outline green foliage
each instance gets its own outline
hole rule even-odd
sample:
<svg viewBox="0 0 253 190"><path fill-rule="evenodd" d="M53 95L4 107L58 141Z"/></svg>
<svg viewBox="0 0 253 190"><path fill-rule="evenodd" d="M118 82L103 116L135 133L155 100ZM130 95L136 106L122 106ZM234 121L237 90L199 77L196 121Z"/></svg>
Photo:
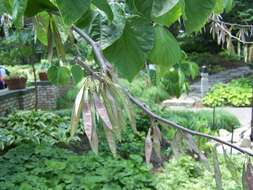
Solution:
<svg viewBox="0 0 253 190"><path fill-rule="evenodd" d="M61 15L62 16L65 23L65 24L70 25L74 23L88 10L90 2L90 0L83 1L81 0L74 0L70 2L71 1L65 0L56 0L56 3L60 11Z"/></svg>
<svg viewBox="0 0 253 190"><path fill-rule="evenodd" d="M71 74L69 69L67 67L61 66L63 67L51 66L48 71L48 79L54 84L62 85L64 84L68 84L66 83L70 82L70 76L71 78L70 74Z"/></svg>
<svg viewBox="0 0 253 190"><path fill-rule="evenodd" d="M148 21L140 17L135 17L127 19L125 28L122 35L120 39L119 39L104 51L106 57L119 71L122 77L126 78L130 80L144 67L145 61L147 58L148 54L153 47L154 41L154 29L150 25Z"/></svg>
<svg viewBox="0 0 253 190"><path fill-rule="evenodd" d="M53 113L47 112L37 111L39 112L31 111L23 111L21 112L17 112L9 115L5 117L0 118L0 147L2 150L7 146L14 144L15 145L28 141L28 142L41 143L47 143L52 145L61 142L67 142L69 135L68 130L70 123L70 116L63 116L61 117Z"/></svg>
<svg viewBox="0 0 253 190"><path fill-rule="evenodd" d="M193 61L199 65L199 67L203 66L204 65L208 67L208 70L209 74L214 74L219 72L224 71L227 69L235 68L239 66L244 65L240 62L240 58L238 56L229 54L226 52L220 52L219 54L207 53L209 52L202 53L198 53L194 52L189 55L189 59L192 61Z"/></svg>
<svg viewBox="0 0 253 190"><path fill-rule="evenodd" d="M11 72L7 77L6 75L5 79L14 79L23 78L27 79L27 76L25 72L19 71L20 72L17 71L15 72Z"/></svg>
<svg viewBox="0 0 253 190"><path fill-rule="evenodd" d="M149 104L159 103L160 102L164 100L169 96L165 89L160 85L154 85L150 79L147 75L147 74L137 76L130 84L129 82L125 80L121 80L122 83L129 88L130 92L134 95L138 97L143 101Z"/></svg>
<svg viewBox="0 0 253 190"><path fill-rule="evenodd" d="M133 190L137 189L142 190L155 189L153 182L153 178L147 166L142 163L142 158L136 155L132 155L129 160L115 159L105 154L98 156L91 153L88 153L84 155L78 155L63 149L61 149L54 147L36 146L29 144L19 146L11 150L0 158L0 166L1 170L0 177L0 186L2 190L5 190L22 188L27 190L32 189L84 189L95 190L99 189L110 190L122 189Z"/></svg>
<svg viewBox="0 0 253 190"><path fill-rule="evenodd" d="M91 0L87 1L75 0L71 3L65 0L45 1L39 0L35 2L31 0L21 1L16 0L12 1L6 1L8 5L12 10L10 11L5 4L2 12L11 12L14 18L14 25L20 25L15 22L24 16L35 17L35 30L39 40L48 45L48 52L51 58L53 51L56 47L57 53L61 60L64 60L64 53L63 46L69 36L74 39L76 36L69 33L70 26L74 24L85 27L90 36L99 43L102 48L104 48L105 55L122 76L130 80L144 67L144 63L148 60L162 68L168 68L179 62L181 51L172 34L165 30L165 25L168 26L172 24L182 16L184 26L188 32L195 32L200 30L205 24L208 18L217 7L217 5L220 13L228 6L218 6L222 4L227 5L226 0L219 0L219 4L214 0L204 0L206 1L194 0L189 1L183 0L168 0L164 1L158 0L143 1L135 0L131 0L116 2L112 2ZM168 48L161 48L165 44Z"/></svg>
<svg viewBox="0 0 253 190"><path fill-rule="evenodd" d="M174 110L169 110L167 109L163 110L158 107L158 108L153 105L152 108L158 114L164 118L168 119L177 123L189 129L190 129L206 133L213 134L219 130L220 129L225 129L232 132L232 128L236 128L240 127L240 123L238 119L233 115L227 112L223 111L216 111L215 120L215 127L213 124L213 112L208 110L196 111ZM150 119L142 112L137 112L137 126L138 130L147 130L147 127L151 125L150 123ZM173 136L173 134L169 134L169 138Z"/></svg>
<svg viewBox="0 0 253 190"><path fill-rule="evenodd" d="M102 49L104 49L110 46L117 40L122 36L126 23L126 19L124 16L124 11L122 7L117 3L113 3L110 8L113 14L113 20L107 18L109 13L106 15L102 13L104 12L97 12L99 13L92 11L91 14L90 12L92 21L91 20L91 25L84 25L84 27L88 30L90 35L94 40L100 44ZM96 5L99 5L98 1ZM90 18L86 19L86 21Z"/></svg>
<svg viewBox="0 0 253 190"><path fill-rule="evenodd" d="M181 61L181 51L177 41L176 40L172 34L164 28L158 25L155 29L155 42L154 47L151 52L149 58L152 63L157 65L160 66L160 73L164 73L167 69ZM166 56L161 56L164 55Z"/></svg>
<svg viewBox="0 0 253 190"><path fill-rule="evenodd" d="M205 105L213 107L220 106L228 105L238 107L249 106L251 105L252 93L252 78L243 78L239 79L235 79L230 82L227 84L219 84L215 85L207 95L203 98L203 102Z"/></svg>
<svg viewBox="0 0 253 190"><path fill-rule="evenodd" d="M156 180L157 186L156 184L157 189L170 190L175 190L173 189L182 190L188 189L195 190L216 190L216 186L214 177L213 170L208 170L200 163L196 161L190 157L182 157L179 159L174 159L170 160L170 162L166 164L165 168L162 173L155 175L157 176ZM241 183L237 181L234 181L230 171L229 170L226 165L225 159L219 155L220 161L220 165L222 177L222 183L224 190L237 190L242 189ZM236 169L236 171L240 170L241 172L244 160L241 156L233 156L232 158L234 166ZM211 163L213 162L208 162Z"/></svg>
<svg viewBox="0 0 253 190"><path fill-rule="evenodd" d="M188 0L184 1L185 7L185 27L188 33L199 31L203 26L206 22L210 14L211 14L215 7L216 2L213 0L195 0L187 1Z"/></svg>
<svg viewBox="0 0 253 190"><path fill-rule="evenodd" d="M42 44L38 43L35 45L33 45L33 39L34 37L31 29L27 28L29 29L25 29L20 32L14 32L10 31L10 35L6 38L2 39L0 36L0 53L1 65L10 65L14 66L15 65L26 64L30 64L33 62L37 61L39 57L38 51L41 51L41 45Z"/></svg>
<svg viewBox="0 0 253 190"><path fill-rule="evenodd" d="M172 9L163 15L159 16L154 18L155 22L168 26L170 26L179 19L182 13L182 5L181 7L180 2L178 2Z"/></svg>
<svg viewBox="0 0 253 190"><path fill-rule="evenodd" d="M252 17L253 10L251 4L252 6L252 1L250 0L234 0L233 7L233 11L231 11L228 13L224 15L224 19L230 22L235 23L252 24L253 22L253 15ZM229 0L225 0L228 1L229 3Z"/></svg>
<svg viewBox="0 0 253 190"><path fill-rule="evenodd" d="M175 64L169 71L165 72L164 76L161 78L161 82L165 89L168 93L169 95L174 96L180 97L180 95L184 93L189 91L189 79L190 79L194 80L198 75L199 73L199 69L197 64L193 62L184 60L182 60L179 64Z"/></svg>

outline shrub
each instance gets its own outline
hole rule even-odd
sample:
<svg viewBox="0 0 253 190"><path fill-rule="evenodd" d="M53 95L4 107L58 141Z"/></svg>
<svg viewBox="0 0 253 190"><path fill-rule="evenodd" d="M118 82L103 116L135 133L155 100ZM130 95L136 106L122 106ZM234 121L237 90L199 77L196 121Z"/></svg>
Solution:
<svg viewBox="0 0 253 190"><path fill-rule="evenodd" d="M0 166L1 170L0 175L0 184L1 190L18 189L23 189L27 190L34 189L83 189L96 190L100 189L107 190L125 190L142 190L155 189L152 176L147 165L143 164L142 158L136 155L131 155L129 160L125 160L113 158L109 155L104 154L98 156L92 153L88 153L84 155L78 155L63 149L41 145L36 147L30 144L24 144L13 149L0 158Z"/></svg>
<svg viewBox="0 0 253 190"><path fill-rule="evenodd" d="M237 128L241 125L240 124L239 120L233 115L227 112L221 111L216 111L215 118L215 125L213 125L213 112L208 110L204 110L193 112L195 111L173 110L165 110L157 109L156 112L164 118L168 119L177 123L185 127L190 129L208 133L214 133L218 130L221 129L225 129L231 132L232 128ZM148 128L146 127L150 126L149 119L146 115L141 112L137 112L137 126L139 130L145 130L142 128Z"/></svg>
<svg viewBox="0 0 253 190"><path fill-rule="evenodd" d="M227 84L218 84L214 86L211 90L203 99L203 104L209 106L214 107L227 105L228 106L233 106L238 107L249 106L251 105L252 93L252 80L249 76L249 78L245 78L235 79L233 80Z"/></svg>
<svg viewBox="0 0 253 190"><path fill-rule="evenodd" d="M121 80L124 85L128 87L131 93L139 98L143 101L149 104L159 103L169 97L169 95L166 91L164 87L160 85L155 85L151 83L149 76L148 78L147 74L142 74L144 75L139 76L131 83L125 80Z"/></svg>
<svg viewBox="0 0 253 190"><path fill-rule="evenodd" d="M174 158L167 163L163 171L163 172L156 174L156 184L157 189L168 190L183 190L187 189L194 190L216 190L216 187L214 175L212 161L209 162L211 170L207 170L201 163L196 161L190 157L182 157L178 159ZM222 176L222 182L224 190L237 190L242 189L241 179L238 171L242 170L244 159L238 156L233 156L233 166L236 170L232 175L230 171L226 166L225 159L220 157L220 165ZM235 172L239 180L234 181L233 175L235 176Z"/></svg>

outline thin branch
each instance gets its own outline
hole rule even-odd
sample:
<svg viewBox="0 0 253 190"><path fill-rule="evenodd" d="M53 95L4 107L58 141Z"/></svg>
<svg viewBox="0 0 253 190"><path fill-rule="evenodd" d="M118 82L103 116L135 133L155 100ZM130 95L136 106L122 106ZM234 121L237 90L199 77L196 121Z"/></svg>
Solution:
<svg viewBox="0 0 253 190"><path fill-rule="evenodd" d="M152 118L171 127L182 131L192 135L197 136L203 137L208 139L213 140L222 144L224 144L237 150L242 153L247 154L253 157L253 153L247 150L245 150L235 145L225 141L217 137L212 136L207 134L192 130L185 128L184 127L164 118L163 118L149 110L145 104L141 102L129 93L129 91L125 89L123 89L125 93L133 104L134 104L139 108L141 109L148 115ZM77 59L79 65L83 67L84 69L88 70L89 73L101 79L99 80L102 80L102 78L92 69L84 62L79 58L80 59ZM98 46L94 46L95 42L89 37L90 38L83 38L93 47L91 48L96 49L96 52L99 52L98 56L100 57L104 57L101 50L96 48L100 48ZM105 58L103 59L97 59L100 60L104 63L100 63L101 65L105 64L104 62ZM87 34L84 36L88 36Z"/></svg>
<svg viewBox="0 0 253 190"><path fill-rule="evenodd" d="M76 32L77 33L90 44L92 48L94 53L97 60L100 65L102 72L108 72L110 69L110 65L103 55L102 51L99 45L87 34L75 26L72 26L72 30Z"/></svg>
<svg viewBox="0 0 253 190"><path fill-rule="evenodd" d="M218 19L213 18L209 18L210 21L215 23L217 27L218 27L226 33L232 38L244 44L253 44L253 41L246 41L241 39L234 35L224 27L224 25L228 25L232 27L232 26L236 26L242 28L253 28L253 25L244 25L232 23L224 22Z"/></svg>
<svg viewBox="0 0 253 190"><path fill-rule="evenodd" d="M224 27L222 24L218 23L216 23L218 27L226 33L232 38L244 44L253 44L253 41L246 41L242 40L239 38L235 36L225 28Z"/></svg>

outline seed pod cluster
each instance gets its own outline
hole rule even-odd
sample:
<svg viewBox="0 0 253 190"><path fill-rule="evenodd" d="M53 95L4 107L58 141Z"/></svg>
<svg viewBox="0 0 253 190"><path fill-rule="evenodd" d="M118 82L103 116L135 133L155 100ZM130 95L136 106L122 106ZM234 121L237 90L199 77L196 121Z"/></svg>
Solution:
<svg viewBox="0 0 253 190"><path fill-rule="evenodd" d="M128 97L124 94L123 90L108 77L104 77L103 80L98 80L91 77L93 76L89 76L84 79L81 83L81 87L77 95L72 113L71 128L71 136L73 137L77 130L78 124L82 114L82 121L83 129L89 141L91 147L94 152L98 154L98 141L99 141L97 133L98 121L102 124L107 141L110 149L114 156L116 153L116 140L121 141L121 132L123 128L127 126L127 118L132 128L136 133L136 122L134 118L134 114Z"/></svg>

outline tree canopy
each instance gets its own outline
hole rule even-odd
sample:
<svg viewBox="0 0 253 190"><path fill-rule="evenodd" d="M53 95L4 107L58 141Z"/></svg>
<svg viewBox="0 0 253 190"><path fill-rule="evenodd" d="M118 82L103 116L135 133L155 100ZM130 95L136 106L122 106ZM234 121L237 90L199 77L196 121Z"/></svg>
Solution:
<svg viewBox="0 0 253 190"><path fill-rule="evenodd" d="M156 65L163 70L181 62L182 60L182 51L177 41L173 35L168 29L173 23L180 20L182 27L187 33L198 32L205 24L211 14L216 13L221 13L230 9L232 1L222 0L143 0L119 0L115 1L99 0L40 0L36 1L30 0L0 0L0 14L7 13L12 16L13 23L17 29L22 27L24 17L32 17L35 27L36 38L48 47L49 60L52 55L54 47L60 59L64 62L64 50L63 45L66 40L74 36L71 27L74 25L83 30L95 40L103 50L104 55L115 68L121 76L130 80L144 67L145 61ZM67 75L71 73L62 69L59 72Z"/></svg>

